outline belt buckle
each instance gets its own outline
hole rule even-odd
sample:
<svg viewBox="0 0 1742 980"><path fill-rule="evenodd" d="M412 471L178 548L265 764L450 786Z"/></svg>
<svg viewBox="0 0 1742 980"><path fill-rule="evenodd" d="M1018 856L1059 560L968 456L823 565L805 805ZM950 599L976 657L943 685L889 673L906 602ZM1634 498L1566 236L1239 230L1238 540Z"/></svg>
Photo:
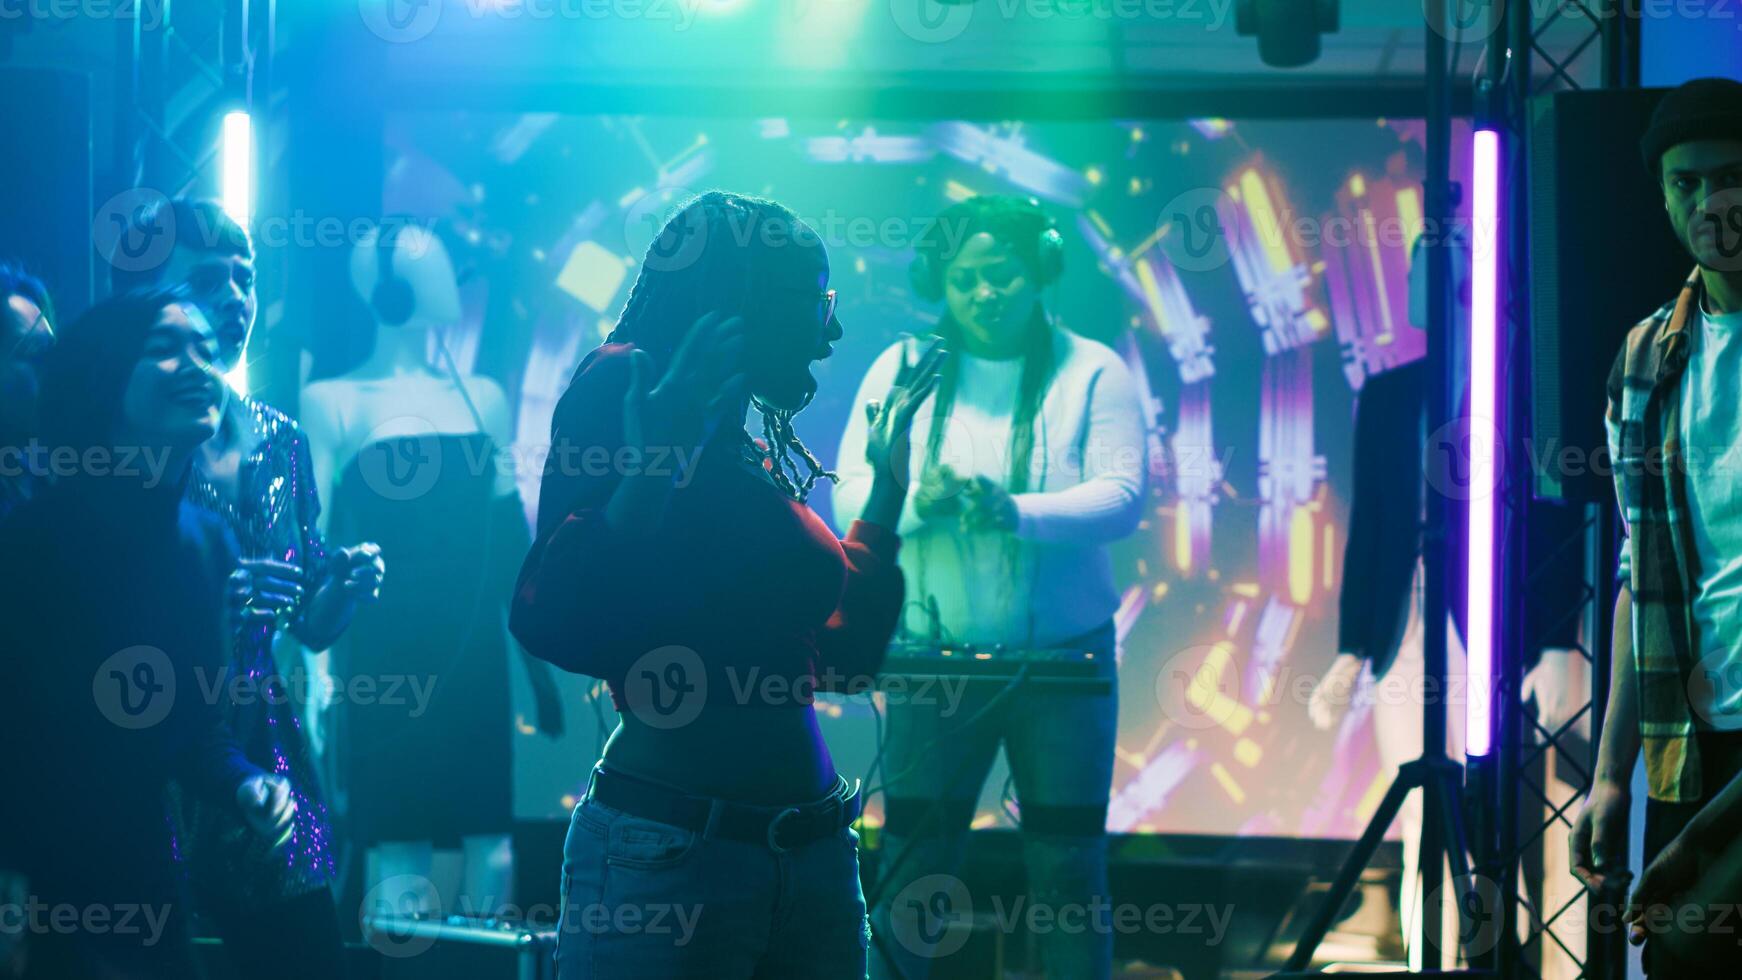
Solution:
<svg viewBox="0 0 1742 980"><path fill-rule="evenodd" d="M783 810L772 819L767 828L766 840L769 847L774 853L786 853L789 849L780 845L777 839L779 827L782 821L789 817L796 817L801 812L796 808L789 807Z"/></svg>

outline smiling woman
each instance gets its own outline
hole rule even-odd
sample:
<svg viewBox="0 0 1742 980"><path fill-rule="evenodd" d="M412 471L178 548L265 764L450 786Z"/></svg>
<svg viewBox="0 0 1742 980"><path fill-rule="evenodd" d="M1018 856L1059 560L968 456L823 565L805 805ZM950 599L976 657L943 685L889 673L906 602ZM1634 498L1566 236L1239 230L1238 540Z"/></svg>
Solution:
<svg viewBox="0 0 1742 980"><path fill-rule="evenodd" d="M0 812L0 865L24 870L35 896L51 906L147 911L157 927L127 932L86 915L77 929L32 936L32 976L196 975L186 944L163 794L173 778L215 806L233 808L267 847L281 845L295 815L288 783L251 765L238 749L215 703L199 695L202 680L223 661L226 629L220 582L231 557L221 531L186 505L183 494L195 448L215 431L223 391L210 367L215 341L203 316L170 293L133 294L97 306L63 332L43 371L44 441L87 458L96 449L117 460L130 448L166 460L163 470L85 470L62 477L0 524L0 617L12 633L0 666L0 743L12 748L0 760L0 785L31 804Z"/></svg>

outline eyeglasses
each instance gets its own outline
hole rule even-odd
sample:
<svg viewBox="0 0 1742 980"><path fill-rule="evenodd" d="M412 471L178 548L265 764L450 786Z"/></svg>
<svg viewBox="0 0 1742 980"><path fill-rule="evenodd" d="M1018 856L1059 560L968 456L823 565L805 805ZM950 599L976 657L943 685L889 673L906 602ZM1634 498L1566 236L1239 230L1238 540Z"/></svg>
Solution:
<svg viewBox="0 0 1742 980"><path fill-rule="evenodd" d="M822 321L825 325L833 320L837 302L837 292L834 288L818 291L799 288L785 287L776 287L783 291L801 293L814 296L822 306Z"/></svg>

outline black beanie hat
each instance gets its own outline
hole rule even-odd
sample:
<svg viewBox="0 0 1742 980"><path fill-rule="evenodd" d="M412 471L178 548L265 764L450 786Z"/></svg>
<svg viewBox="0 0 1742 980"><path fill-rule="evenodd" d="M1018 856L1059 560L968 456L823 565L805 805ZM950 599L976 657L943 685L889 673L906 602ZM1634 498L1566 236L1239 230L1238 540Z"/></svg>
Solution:
<svg viewBox="0 0 1742 980"><path fill-rule="evenodd" d="M1742 139L1742 82L1724 78L1711 77L1692 80L1669 92L1658 103L1640 145L1642 159L1653 177L1659 177L1661 160L1665 152L1682 143L1706 139Z"/></svg>

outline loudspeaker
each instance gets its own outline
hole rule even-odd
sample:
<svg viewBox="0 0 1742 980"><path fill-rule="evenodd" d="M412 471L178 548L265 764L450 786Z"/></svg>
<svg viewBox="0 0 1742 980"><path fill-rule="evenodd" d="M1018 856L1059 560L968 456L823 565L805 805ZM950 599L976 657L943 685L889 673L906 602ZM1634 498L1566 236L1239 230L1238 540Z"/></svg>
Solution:
<svg viewBox="0 0 1742 980"><path fill-rule="evenodd" d="M1638 142L1664 89L1560 92L1531 101L1530 222L1532 402L1531 432L1535 490L1539 497L1570 501L1612 503L1614 498L1604 427L1607 376L1629 328L1675 298L1694 262L1672 233L1658 185L1639 160Z"/></svg>

